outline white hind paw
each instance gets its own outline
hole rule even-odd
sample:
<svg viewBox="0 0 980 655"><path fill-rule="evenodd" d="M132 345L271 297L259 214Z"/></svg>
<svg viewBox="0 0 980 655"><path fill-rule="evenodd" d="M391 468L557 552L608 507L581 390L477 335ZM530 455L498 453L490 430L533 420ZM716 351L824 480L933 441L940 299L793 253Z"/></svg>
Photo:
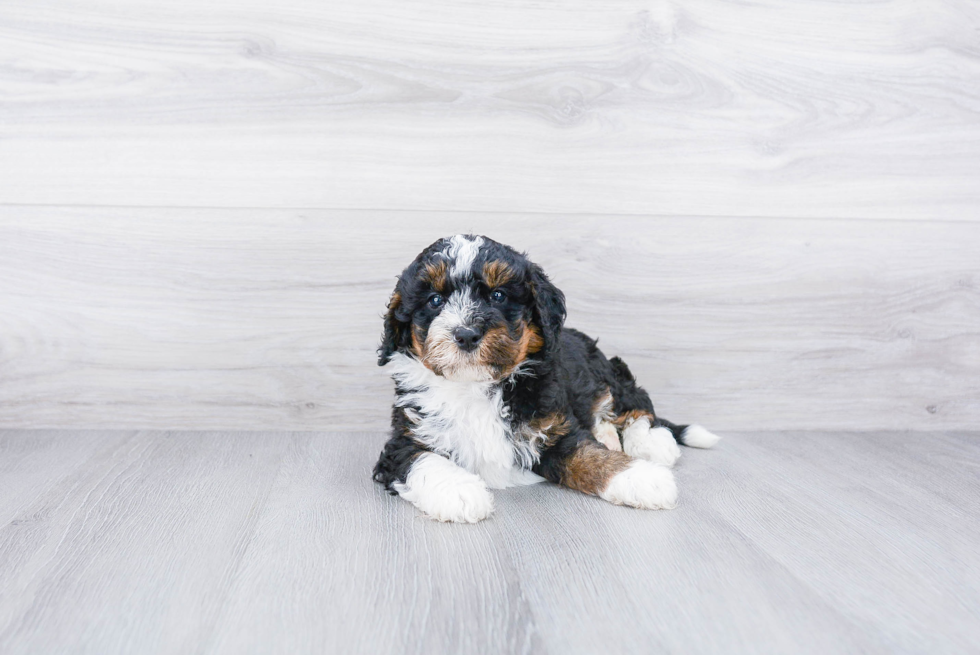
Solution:
<svg viewBox="0 0 980 655"><path fill-rule="evenodd" d="M670 467L674 465L681 455L681 451L669 429L662 427L651 428L648 418L640 418L623 430L623 446L624 452L632 457L647 460Z"/></svg>
<svg viewBox="0 0 980 655"><path fill-rule="evenodd" d="M645 509L670 509L676 506L677 490L673 475L666 467L643 460L634 460L629 467L613 476L606 488L598 496L611 503Z"/></svg>

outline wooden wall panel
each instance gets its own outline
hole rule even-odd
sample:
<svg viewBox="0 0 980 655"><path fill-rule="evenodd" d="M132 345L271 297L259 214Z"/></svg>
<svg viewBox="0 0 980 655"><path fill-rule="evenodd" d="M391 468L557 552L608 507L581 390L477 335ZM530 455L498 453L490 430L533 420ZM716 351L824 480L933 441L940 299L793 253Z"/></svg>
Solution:
<svg viewBox="0 0 980 655"><path fill-rule="evenodd" d="M980 5L969 0L733 3L720 0L576 0L557 2L424 0L411 2L294 0L275 4L264 0L170 1L6 0L0 8L0 203L153 206L283 207L628 214L977 220L980 201L980 45Z"/></svg>
<svg viewBox="0 0 980 655"><path fill-rule="evenodd" d="M624 355L665 416L680 421L700 420L720 431L802 427L815 430L930 429L972 428L980 419L980 230L974 222L792 220L341 211L2 207L0 215L0 427L67 427L271 429L382 429L387 421L392 385L374 362L382 314L397 273L426 245L440 236L474 230L528 251L569 296L569 324L599 336L606 353Z"/></svg>

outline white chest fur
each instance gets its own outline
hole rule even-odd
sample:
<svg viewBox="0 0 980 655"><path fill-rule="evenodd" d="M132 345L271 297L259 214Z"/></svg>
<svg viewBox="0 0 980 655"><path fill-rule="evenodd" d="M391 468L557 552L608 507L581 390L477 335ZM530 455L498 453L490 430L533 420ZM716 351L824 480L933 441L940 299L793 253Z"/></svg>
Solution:
<svg viewBox="0 0 980 655"><path fill-rule="evenodd" d="M414 423L413 432L418 440L434 451L449 458L461 467L478 475L492 488L502 488L539 482L543 479L527 469L537 455L526 446L515 444L499 385L483 381L454 381L435 374L415 359L402 354L396 354L386 366L402 393L396 403L404 408Z"/></svg>

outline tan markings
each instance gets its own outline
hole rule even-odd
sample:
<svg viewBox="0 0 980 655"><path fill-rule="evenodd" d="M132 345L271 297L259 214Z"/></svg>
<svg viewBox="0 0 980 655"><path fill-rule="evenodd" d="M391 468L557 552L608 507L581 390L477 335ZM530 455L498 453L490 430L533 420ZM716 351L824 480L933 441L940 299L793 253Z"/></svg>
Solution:
<svg viewBox="0 0 980 655"><path fill-rule="evenodd" d="M520 452L526 452L529 459L529 465L539 461L541 450L554 446L560 438L568 434L571 426L565 415L558 413L553 413L545 416L534 418L520 426L515 432L515 436L520 440L526 443L525 450L521 448Z"/></svg>
<svg viewBox="0 0 980 655"><path fill-rule="evenodd" d="M514 361L514 366L520 364L532 351L532 346L538 344L534 352L539 350L543 341L540 337L539 333L533 330L531 326L521 323L521 337L519 341L517 356Z"/></svg>
<svg viewBox="0 0 980 655"><path fill-rule="evenodd" d="M627 427L637 420L645 417L649 419L652 425L655 418L653 414L644 410L630 410L615 417L612 422L619 428L623 429Z"/></svg>
<svg viewBox="0 0 980 655"><path fill-rule="evenodd" d="M567 435L570 429L570 424L565 415L557 413L553 413L542 417L535 418L529 421L528 427L534 432L544 436L543 445L548 448L553 445L562 437Z"/></svg>
<svg viewBox="0 0 980 655"><path fill-rule="evenodd" d="M486 366L493 366L499 369L512 366L519 350L520 341L511 338L507 325L489 329L481 340L478 356L480 363Z"/></svg>
<svg viewBox="0 0 980 655"><path fill-rule="evenodd" d="M479 348L474 353L462 353L448 334L426 332L417 326L413 326L412 335L412 343L413 351L423 364L438 375L462 366L482 366L491 378L499 380L511 375L530 353L540 349L542 341L537 328L521 322L516 330L520 336L514 338L507 326L500 326L488 330L480 342Z"/></svg>
<svg viewBox="0 0 980 655"><path fill-rule="evenodd" d="M611 451L600 444L593 441L583 441L569 457L564 460L564 465L560 480L562 485L592 495L596 495L605 490L613 476L627 468L632 460L629 456L621 452Z"/></svg>
<svg viewBox="0 0 980 655"><path fill-rule="evenodd" d="M540 329L535 324L530 324L526 330L528 337L528 341L527 354L533 354L539 352L544 345L544 339L541 334Z"/></svg>
<svg viewBox="0 0 980 655"><path fill-rule="evenodd" d="M447 265L445 261L426 263L425 268L421 278L430 285L435 290L441 294L445 294L447 287Z"/></svg>
<svg viewBox="0 0 980 655"><path fill-rule="evenodd" d="M488 330L481 342L478 354L480 364L491 367L497 374L498 379L510 375L517 366L526 359L532 345L539 338L535 332L522 322L520 326L520 337L516 339L511 336L507 326L502 326Z"/></svg>
<svg viewBox="0 0 980 655"><path fill-rule="evenodd" d="M510 267L505 263L498 260L487 262L483 265L483 278L485 282L491 289L505 284L514 278L514 274Z"/></svg>
<svg viewBox="0 0 980 655"><path fill-rule="evenodd" d="M412 348L413 354L425 363L425 359L424 355L425 351L425 337L423 329L419 326L413 323L411 332Z"/></svg>

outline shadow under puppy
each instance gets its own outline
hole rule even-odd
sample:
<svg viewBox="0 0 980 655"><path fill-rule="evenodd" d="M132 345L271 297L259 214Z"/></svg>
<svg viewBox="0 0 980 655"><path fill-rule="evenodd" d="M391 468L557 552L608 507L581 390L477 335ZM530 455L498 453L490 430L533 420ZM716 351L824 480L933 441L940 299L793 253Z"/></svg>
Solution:
<svg viewBox="0 0 980 655"><path fill-rule="evenodd" d="M514 249L481 236L458 235L432 243L401 273L386 314L379 364L388 368L396 386L391 435L374 469L374 479L437 520L477 522L492 514L494 501L489 489L537 483L544 479L618 504L650 509L673 508L678 492L670 468L681 455L676 443L705 448L713 446L719 438L701 427L675 425L655 415L652 402L620 358L607 359L588 335L563 326L566 313L563 295L539 267Z"/></svg>

